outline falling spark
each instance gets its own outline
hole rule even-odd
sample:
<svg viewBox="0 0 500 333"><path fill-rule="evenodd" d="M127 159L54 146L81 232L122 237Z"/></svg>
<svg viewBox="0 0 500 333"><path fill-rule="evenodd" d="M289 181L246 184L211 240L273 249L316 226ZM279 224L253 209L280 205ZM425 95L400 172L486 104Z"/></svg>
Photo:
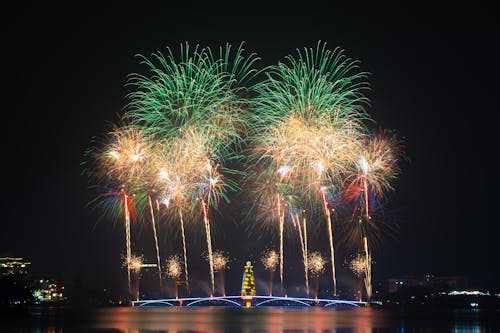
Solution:
<svg viewBox="0 0 500 333"><path fill-rule="evenodd" d="M324 212L326 216L327 220L327 229L330 249L331 261L332 272L333 290L333 295L336 296L337 294L337 288L335 268L335 256L334 247L333 232L332 227L331 214L329 209L327 200L324 192L321 192L323 203Z"/></svg>
<svg viewBox="0 0 500 333"><path fill-rule="evenodd" d="M131 255L131 234L130 227L131 229L130 222L130 213L128 207L128 196L125 191L121 190L123 191L124 200L123 198L124 204L125 224L126 234L126 238L127 268L128 278L129 294L131 291L131 266L130 266L132 258Z"/></svg>
<svg viewBox="0 0 500 333"><path fill-rule="evenodd" d="M160 294L162 293L162 277L161 268L160 257L158 241L156 227L156 225L151 197L152 196L148 196L148 201L150 210L151 220L155 244L156 253L159 278Z"/></svg>
<svg viewBox="0 0 500 333"><path fill-rule="evenodd" d="M371 272L371 255L368 250L368 248L367 237L364 237L363 240L365 255L366 262L365 267L365 274L364 278L366 293L367 291L367 296L368 300L370 300L372 295Z"/></svg>
<svg viewBox="0 0 500 333"><path fill-rule="evenodd" d="M208 257L210 273L211 285L211 296L213 296L215 291L214 270L214 262L212 250L212 246L210 228L210 222L208 216L208 208L203 198L201 202L202 202L203 217L206 234L206 238L208 253Z"/></svg>
<svg viewBox="0 0 500 333"><path fill-rule="evenodd" d="M306 292L309 296L309 288L308 267L307 243L307 242L303 234L304 233L306 237L307 235L305 228L306 227L305 218L303 219L304 232L303 232L298 214L292 214L292 219L296 228L297 228L299 235L299 240L300 240L303 259L304 270L304 274L306 287Z"/></svg>

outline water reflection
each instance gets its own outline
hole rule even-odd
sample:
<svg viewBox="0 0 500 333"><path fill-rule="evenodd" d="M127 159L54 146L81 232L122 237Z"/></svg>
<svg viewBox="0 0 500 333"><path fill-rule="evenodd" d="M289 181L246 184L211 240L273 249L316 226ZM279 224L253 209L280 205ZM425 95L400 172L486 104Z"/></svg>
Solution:
<svg viewBox="0 0 500 333"><path fill-rule="evenodd" d="M329 332L348 332L371 333L374 328L394 327L394 322L389 313L366 308L343 310L337 310L318 308L305 309L301 308L246 308L242 309L232 308L210 308L134 308L104 309L98 313L95 328L106 329L115 329L121 332L183 332L187 331L202 332Z"/></svg>
<svg viewBox="0 0 500 333"><path fill-rule="evenodd" d="M344 309L327 309L318 307L304 308L235 308L213 307L185 308L142 308L116 307L111 308L87 309L63 308L32 308L28 313L17 316L0 314L0 332L58 333L85 332L127 333L176 332L267 332L271 333L278 332L343 332L373 333L388 332L479 332L483 333L500 332L500 311L485 312L479 311L436 311L432 310L426 311L417 310L409 311L368 308Z"/></svg>

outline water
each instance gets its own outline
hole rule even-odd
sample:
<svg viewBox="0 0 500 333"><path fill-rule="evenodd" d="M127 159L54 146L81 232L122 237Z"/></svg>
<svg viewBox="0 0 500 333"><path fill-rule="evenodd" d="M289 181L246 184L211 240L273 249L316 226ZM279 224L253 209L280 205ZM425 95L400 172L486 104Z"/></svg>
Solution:
<svg viewBox="0 0 500 333"><path fill-rule="evenodd" d="M408 311L368 308L345 309L303 308L234 308L212 307L186 308L143 308L115 307L90 309L34 307L23 313L0 314L0 332L60 333L77 332L125 332L134 333L157 332L320 332L363 332L479 332L483 333L500 332L500 312L477 310Z"/></svg>

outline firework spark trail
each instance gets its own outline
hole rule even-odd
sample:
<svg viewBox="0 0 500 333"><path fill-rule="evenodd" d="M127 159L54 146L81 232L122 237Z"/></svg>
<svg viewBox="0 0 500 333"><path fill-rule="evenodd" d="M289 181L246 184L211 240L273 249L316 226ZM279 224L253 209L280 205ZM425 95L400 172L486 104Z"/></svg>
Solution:
<svg viewBox="0 0 500 333"><path fill-rule="evenodd" d="M214 265L211 240L210 226L210 222L208 216L208 209L204 199L201 200L202 204L203 216L206 234L207 247L208 251L208 258L210 271L211 285L211 296L215 295L214 294L215 289L214 274Z"/></svg>
<svg viewBox="0 0 500 333"><path fill-rule="evenodd" d="M306 292L308 296L309 294L309 289L308 268L308 260L307 256L306 243L301 228L300 219L298 215L299 214L291 214L294 225L296 226L299 234L299 238L301 246L303 260L304 270L304 275L306 287Z"/></svg>
<svg viewBox="0 0 500 333"><path fill-rule="evenodd" d="M365 208L366 216L369 220L370 219L369 208L369 199L368 184L366 178L363 178L363 188L365 200Z"/></svg>
<svg viewBox="0 0 500 333"><path fill-rule="evenodd" d="M335 254L334 249L333 234L331 216L328 206L328 204L324 193L322 192L321 191L323 202L324 210L327 220L327 227L331 257L332 276L333 286L333 294L335 297L337 293L336 290L336 284L335 263Z"/></svg>
<svg viewBox="0 0 500 333"><path fill-rule="evenodd" d="M309 295L309 281L307 271L307 267L309 266L308 261L308 249L307 230L307 226L306 219L307 218L303 217L303 227L304 247L304 256L305 264L304 264L306 271L306 281L307 291L307 295Z"/></svg>
<svg viewBox="0 0 500 333"><path fill-rule="evenodd" d="M281 199L279 193L278 195L278 206L279 224L280 252L279 256L280 266L280 275L281 289L284 290L283 287L283 243L284 223L284 213L281 212Z"/></svg>
<svg viewBox="0 0 500 333"><path fill-rule="evenodd" d="M162 276L161 269L160 256L158 242L156 227L156 225L153 208L152 203L151 196L148 196L148 201L150 210L152 227L154 236L156 252L157 261L159 278L160 296L162 292Z"/></svg>
<svg viewBox="0 0 500 333"><path fill-rule="evenodd" d="M179 215L181 230L181 235L183 247L184 267L186 288L189 293L189 281L188 268L187 255L186 242L184 224L183 216L181 207L180 209L179 207Z"/></svg>
<svg viewBox="0 0 500 333"><path fill-rule="evenodd" d="M363 239L365 255L365 274L364 278L366 293L367 291L367 296L368 300L370 300L372 295L371 272L371 256L369 253L368 248L367 237L364 237Z"/></svg>
<svg viewBox="0 0 500 333"><path fill-rule="evenodd" d="M131 238L130 231L131 233L130 226L130 214L128 208L128 196L125 191L123 191L124 199L124 208L125 218L126 240L126 257L127 267L128 281L129 293L131 293L131 265L130 267L131 261Z"/></svg>

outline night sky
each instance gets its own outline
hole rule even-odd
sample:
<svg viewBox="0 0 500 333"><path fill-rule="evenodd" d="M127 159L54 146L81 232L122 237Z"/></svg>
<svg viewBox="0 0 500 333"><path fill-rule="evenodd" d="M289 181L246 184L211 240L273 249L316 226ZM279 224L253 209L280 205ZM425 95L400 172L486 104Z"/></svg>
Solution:
<svg viewBox="0 0 500 333"><path fill-rule="evenodd" d="M127 74L144 71L135 54L149 55L168 46L177 51L181 42L217 47L228 42L235 45L245 41L245 49L260 55L259 68L275 63L297 48L316 46L318 40L327 42L330 48L341 46L350 57L361 61L362 69L371 72L370 113L377 122L373 127L393 129L406 140L406 152L410 161L402 163L402 174L395 185L396 190L390 197L391 216L401 226L395 238L387 238L375 251L374 279L425 274L467 276L471 287L499 289L500 276L498 243L499 217L497 165L498 59L498 36L490 8L445 7L439 8L420 6L363 8L320 7L309 4L300 14L262 8L245 14L243 7L233 12L194 11L195 7L77 7L26 7L4 10L2 26L2 167L3 173L1 210L0 255L23 256L32 262L32 273L69 279L81 278L87 285L120 289L126 282L126 271L120 267L120 253L124 247L123 227L107 219L95 224L100 213L85 206L94 197L81 173L84 152L93 136L101 135L123 110L128 90L124 86ZM257 244L230 221L215 221L217 247L227 249L234 258L229 275L237 289L240 284L243 264L247 257L255 260L259 256L250 249L262 249L268 244ZM136 226L137 244L145 244L148 259L154 261L151 233ZM196 268L193 263L193 275L198 271L208 282L207 265ZM323 254L328 255L327 243L323 243ZM196 239L203 249L203 236Z"/></svg>

